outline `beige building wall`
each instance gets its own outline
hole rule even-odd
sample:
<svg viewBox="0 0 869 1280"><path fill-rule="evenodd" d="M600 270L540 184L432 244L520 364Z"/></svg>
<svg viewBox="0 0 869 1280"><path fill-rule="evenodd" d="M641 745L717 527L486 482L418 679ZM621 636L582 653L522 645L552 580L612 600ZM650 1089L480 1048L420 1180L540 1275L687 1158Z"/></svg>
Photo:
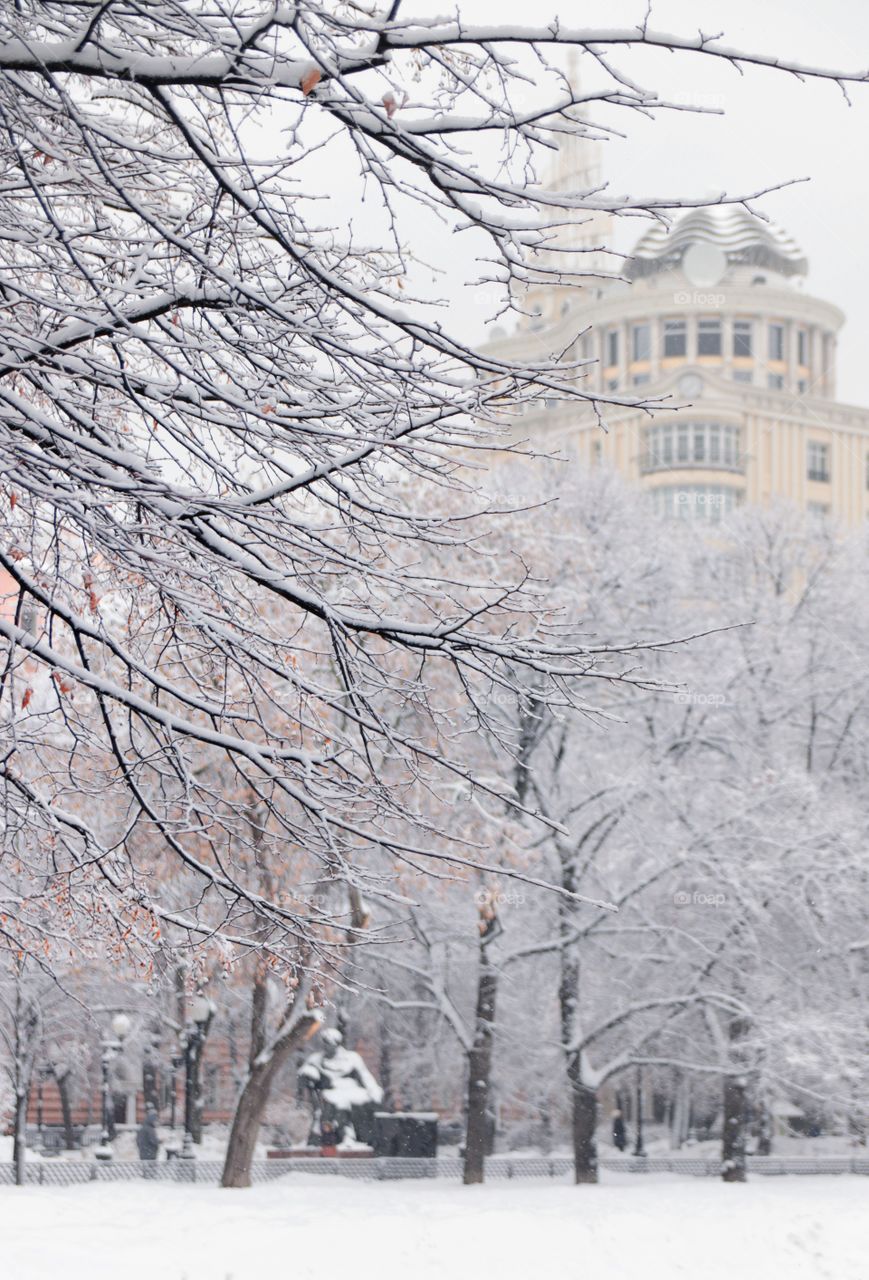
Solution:
<svg viewBox="0 0 869 1280"><path fill-rule="evenodd" d="M869 410L835 401L835 351L844 316L835 306L804 291L807 264L789 238L741 210L725 212L694 211L681 218L668 235L658 228L640 241L628 266L629 281L595 283L554 304L525 317L511 334L502 333L488 348L497 356L525 362L546 359L569 348L569 360L583 362L569 378L575 388L596 402L609 430L602 433L591 403L553 397L526 410L515 432L545 451L567 451L586 467L604 461L647 491L662 511L714 520L733 504L788 500L804 510L826 513L849 528L860 526L869 513ZM739 445L724 458L721 441Z"/></svg>

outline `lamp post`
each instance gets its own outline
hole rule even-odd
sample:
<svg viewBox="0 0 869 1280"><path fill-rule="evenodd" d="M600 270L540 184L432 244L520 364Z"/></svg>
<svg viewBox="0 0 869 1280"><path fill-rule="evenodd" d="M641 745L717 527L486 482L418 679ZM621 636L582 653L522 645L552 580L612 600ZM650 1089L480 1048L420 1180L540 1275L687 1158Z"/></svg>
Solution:
<svg viewBox="0 0 869 1280"><path fill-rule="evenodd" d="M41 1066L38 1071L37 1080L37 1137L39 1150L44 1150L44 1088L45 1082L51 1073L51 1066Z"/></svg>
<svg viewBox="0 0 869 1280"><path fill-rule="evenodd" d="M110 1078L110 1069L112 1061L122 1050L124 1041L130 1029L130 1019L124 1013L116 1013L111 1020L110 1033L106 1033L101 1040L101 1071L102 1127L100 1144L95 1151L95 1158L106 1161L113 1159L111 1143Z"/></svg>
<svg viewBox="0 0 869 1280"><path fill-rule="evenodd" d="M185 1030L183 1044L185 1071L185 1083L184 1136L181 1157L187 1159L194 1159L193 1138L195 1115L195 1110L198 1104L198 1069L201 1052L216 1010L215 1004L200 991L193 1001L191 1011L191 1023Z"/></svg>
<svg viewBox="0 0 869 1280"><path fill-rule="evenodd" d="M170 1105L170 1128L173 1133L173 1139L177 1118L177 1073L179 1068L184 1064L185 1058L182 1051L171 1056L170 1061L171 1066Z"/></svg>
<svg viewBox="0 0 869 1280"><path fill-rule="evenodd" d="M645 1157L646 1153L643 1141L643 1084L642 1067L638 1065L636 1079L636 1139L633 1153L635 1157Z"/></svg>

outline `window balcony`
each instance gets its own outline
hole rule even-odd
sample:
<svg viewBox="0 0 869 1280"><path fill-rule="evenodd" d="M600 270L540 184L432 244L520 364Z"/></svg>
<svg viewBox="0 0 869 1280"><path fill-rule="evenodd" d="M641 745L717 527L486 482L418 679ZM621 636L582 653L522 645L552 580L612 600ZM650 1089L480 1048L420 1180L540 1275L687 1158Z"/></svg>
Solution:
<svg viewBox="0 0 869 1280"><path fill-rule="evenodd" d="M710 470L744 475L746 458L741 448L741 435L739 427L730 424L711 422L688 422L679 420L646 429L644 442L645 448L640 460L640 470L643 475L657 472Z"/></svg>
<svg viewBox="0 0 869 1280"><path fill-rule="evenodd" d="M674 458L666 459L658 454L646 454L640 458L640 471L643 475L669 471L682 471L699 470L720 471L741 475L745 474L746 460L744 455L738 455L728 460L697 459L693 458L682 460Z"/></svg>

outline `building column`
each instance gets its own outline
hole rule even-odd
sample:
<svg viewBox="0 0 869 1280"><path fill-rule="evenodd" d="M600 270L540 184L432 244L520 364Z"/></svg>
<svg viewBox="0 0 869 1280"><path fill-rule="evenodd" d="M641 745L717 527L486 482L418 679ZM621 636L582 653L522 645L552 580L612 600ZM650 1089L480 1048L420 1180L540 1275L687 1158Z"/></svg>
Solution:
<svg viewBox="0 0 869 1280"><path fill-rule="evenodd" d="M725 377L732 378L733 362L733 315L728 313L721 316L722 338L722 370Z"/></svg>
<svg viewBox="0 0 869 1280"><path fill-rule="evenodd" d="M685 316L686 324L686 361L689 363L696 363L697 357L698 318L696 312L694 310Z"/></svg>
<svg viewBox="0 0 869 1280"><path fill-rule="evenodd" d="M618 325L619 337L619 381L620 391L628 391L630 382L628 371L630 362L630 325L627 321L623 321Z"/></svg>
<svg viewBox="0 0 869 1280"><path fill-rule="evenodd" d="M785 376L785 388L792 395L796 394L797 370L797 338L798 326L793 320L785 320L785 344L784 349L787 366Z"/></svg>
<svg viewBox="0 0 869 1280"><path fill-rule="evenodd" d="M808 357L809 379L809 394L817 395L821 392L818 383L820 368L820 354L819 331L817 325L813 324L808 327Z"/></svg>
<svg viewBox="0 0 869 1280"><path fill-rule="evenodd" d="M663 350L664 332L664 320L662 316L652 316L649 321L650 329L650 380L654 383L659 377Z"/></svg>
<svg viewBox="0 0 869 1280"><path fill-rule="evenodd" d="M825 397L832 399L831 389L829 389L832 379L832 341L831 334L823 333L820 337L820 375L820 386Z"/></svg>

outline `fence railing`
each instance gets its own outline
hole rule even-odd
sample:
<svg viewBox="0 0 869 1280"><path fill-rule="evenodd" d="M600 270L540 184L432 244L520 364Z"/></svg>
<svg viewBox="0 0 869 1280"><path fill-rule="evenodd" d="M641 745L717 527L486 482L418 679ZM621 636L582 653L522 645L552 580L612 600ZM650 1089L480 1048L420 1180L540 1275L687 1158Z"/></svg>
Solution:
<svg viewBox="0 0 869 1280"><path fill-rule="evenodd" d="M113 1161L67 1160L33 1161L25 1165L26 1185L66 1186L94 1182L145 1180L213 1185L219 1183L223 1164L214 1160ZM367 1159L315 1158L254 1160L252 1167L252 1182L263 1183L291 1174L336 1175L364 1181L433 1178L460 1179L463 1161L455 1157L421 1159L388 1157ZM747 1157L748 1173L767 1176L869 1174L869 1154L865 1155L804 1157ZM599 1163L604 1170L638 1174L669 1173L715 1177L721 1174L721 1160L704 1156L651 1156L604 1156ZM487 1158L485 1169L487 1180L534 1178L566 1178L573 1175L573 1160L568 1156L511 1156L502 1154ZM14 1184L14 1165L0 1163L0 1186Z"/></svg>

